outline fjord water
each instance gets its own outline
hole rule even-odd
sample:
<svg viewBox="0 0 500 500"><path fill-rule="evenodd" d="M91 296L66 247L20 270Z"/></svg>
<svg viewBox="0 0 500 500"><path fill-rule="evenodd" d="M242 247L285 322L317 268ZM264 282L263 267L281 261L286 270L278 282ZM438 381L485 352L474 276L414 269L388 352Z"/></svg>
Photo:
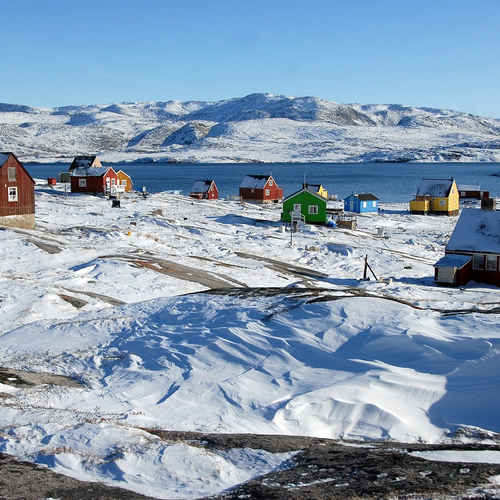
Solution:
<svg viewBox="0 0 500 500"><path fill-rule="evenodd" d="M144 186L149 193L173 191L188 195L195 180L215 180L221 198L238 194L239 186L246 174L272 174L278 185L283 188L285 197L300 189L304 180L310 184L322 184L326 190L342 199L352 193L371 193L378 197L381 202L408 202L416 191L422 178L455 178L458 185L479 185L481 189L489 191L491 197L500 197L500 177L492 175L500 172L500 163L309 163L238 164L222 163L207 164L153 163L121 163L109 165L117 171L121 169L132 177L135 190L142 191ZM54 177L58 178L59 173L68 170L70 163L44 164L31 163L24 165L32 177L39 179Z"/></svg>

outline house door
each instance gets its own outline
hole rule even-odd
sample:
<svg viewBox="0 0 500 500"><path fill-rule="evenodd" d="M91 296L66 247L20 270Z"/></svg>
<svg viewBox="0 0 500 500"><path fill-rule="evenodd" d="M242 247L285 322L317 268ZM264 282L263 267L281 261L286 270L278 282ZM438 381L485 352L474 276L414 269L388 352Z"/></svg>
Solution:
<svg viewBox="0 0 500 500"><path fill-rule="evenodd" d="M298 204L294 204L293 207L293 218L296 219L300 219L301 217L301 205L300 203Z"/></svg>
<svg viewBox="0 0 500 500"><path fill-rule="evenodd" d="M352 200L350 200L350 206L349 211L352 211L350 212L354 211L354 201Z"/></svg>

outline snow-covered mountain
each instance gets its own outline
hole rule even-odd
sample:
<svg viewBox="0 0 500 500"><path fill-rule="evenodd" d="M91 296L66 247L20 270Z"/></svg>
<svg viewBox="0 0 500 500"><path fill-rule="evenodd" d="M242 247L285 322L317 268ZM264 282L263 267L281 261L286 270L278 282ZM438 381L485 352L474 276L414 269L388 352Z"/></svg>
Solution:
<svg viewBox="0 0 500 500"><path fill-rule="evenodd" d="M77 154L98 154L103 161L228 162L344 162L423 161L500 161L500 121L449 110L392 105L341 104L314 97L295 97L267 94L252 94L244 97L214 102L195 101L137 102L52 108L35 108L22 105L0 104L0 150L14 152L23 161L67 161Z"/></svg>

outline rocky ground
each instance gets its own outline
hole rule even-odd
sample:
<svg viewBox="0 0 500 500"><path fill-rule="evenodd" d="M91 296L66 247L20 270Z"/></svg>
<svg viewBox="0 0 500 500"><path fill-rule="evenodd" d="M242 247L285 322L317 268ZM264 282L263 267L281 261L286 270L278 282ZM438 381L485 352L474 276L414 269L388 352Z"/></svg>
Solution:
<svg viewBox="0 0 500 500"><path fill-rule="evenodd" d="M354 446L332 441L316 440L307 440L290 468L272 473L239 486L218 498L223 499L247 498L316 500L321 499L403 499L410 498L417 499L500 498L500 491L488 485L488 478L500 473L500 466L483 464L447 463L431 461L411 456L409 452L419 450L440 449L444 448L421 445L406 445L391 443L373 443L369 445Z"/></svg>
<svg viewBox="0 0 500 500"><path fill-rule="evenodd" d="M489 479L500 474L500 464L463 463L430 461L413 456L410 452L428 450L500 450L500 437L484 436L456 436L456 443L435 445L382 442L347 442L309 437L272 435L204 433L148 430L166 441L185 441L192 446L214 449L248 448L276 453L296 451L295 458L279 470L254 479L211 499L213 500L248 499L305 500L336 499L434 499L439 500L462 499L500 499L500 487L491 483ZM67 499L88 500L129 500L150 498L133 492L96 483L83 482L55 473L44 467L18 460L6 454L0 454L0 499L13 500ZM0 367L0 382L18 387L44 383L67 386L78 383L68 377L14 370ZM464 440L471 440L470 444L459 443Z"/></svg>
<svg viewBox="0 0 500 500"><path fill-rule="evenodd" d="M495 499L500 498L500 488L490 483L489 478L500 474L500 465L469 463L453 463L424 460L410 455L412 451L453 449L482 450L500 450L498 444L436 445L390 443L386 442L350 443L308 437L235 434L207 434L165 431L150 431L167 440L184 440L195 446L224 449L246 447L274 452L299 451L294 459L280 470L254 479L212 499L212 500L249 499L295 499L308 500L331 499ZM0 454L0 498L9 500L20 499L30 500L51 498L88 500L103 499L141 499L150 498L129 491L100 484L82 482L54 473L47 469Z"/></svg>

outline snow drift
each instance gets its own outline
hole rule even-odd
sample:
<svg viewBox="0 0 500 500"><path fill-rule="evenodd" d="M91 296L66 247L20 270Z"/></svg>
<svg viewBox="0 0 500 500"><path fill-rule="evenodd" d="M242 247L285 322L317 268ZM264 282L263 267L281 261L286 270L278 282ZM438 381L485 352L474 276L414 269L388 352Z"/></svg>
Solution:
<svg viewBox="0 0 500 500"><path fill-rule="evenodd" d="M27 231L1 230L0 367L13 371L0 385L0 451L42 464L77 478L102 481L158 497L191 498L213 494L286 464L292 455L243 449L212 453L188 444L159 439L151 430L301 435L333 438L435 443L487 439L500 431L497 415L500 409L500 331L498 327L499 288L471 283L466 289L445 289L433 286L433 265L441 256L456 219L411 215L399 204L385 204L381 212L358 217L358 231L302 225L291 244L289 233L281 231L279 205L265 207L228 201L197 201L185 196L159 193L145 199L137 193L122 197L120 209L112 208L108 199L93 196L65 195L62 186L50 188L37 184L36 230ZM42 376L39 383L20 384L17 371L67 376L79 384L57 384ZM391 283L361 279L365 255L380 276L391 276Z"/></svg>

